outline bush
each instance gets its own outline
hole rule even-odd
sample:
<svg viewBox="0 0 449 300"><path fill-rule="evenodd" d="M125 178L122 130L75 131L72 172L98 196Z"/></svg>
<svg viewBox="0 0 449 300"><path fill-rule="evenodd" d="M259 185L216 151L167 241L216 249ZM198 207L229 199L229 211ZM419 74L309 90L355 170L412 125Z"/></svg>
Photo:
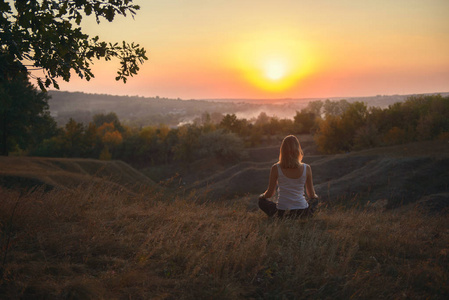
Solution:
<svg viewBox="0 0 449 300"><path fill-rule="evenodd" d="M231 162L239 160L242 156L243 152L243 142L237 135L232 133L228 133L220 129L215 131L204 134L199 137L199 155L204 156L215 157L223 161L227 162Z"/></svg>
<svg viewBox="0 0 449 300"><path fill-rule="evenodd" d="M378 129L373 125L375 124L367 124L356 131L354 139L354 147L356 150L370 148L378 146L380 143L380 139Z"/></svg>
<svg viewBox="0 0 449 300"><path fill-rule="evenodd" d="M101 160L105 160L107 161L112 159L112 156L107 146L104 146L104 147L99 156L100 161Z"/></svg>
<svg viewBox="0 0 449 300"><path fill-rule="evenodd" d="M397 127L392 127L383 137L383 142L387 145L391 145L402 144L406 142L407 140L406 134L405 130L402 129Z"/></svg>

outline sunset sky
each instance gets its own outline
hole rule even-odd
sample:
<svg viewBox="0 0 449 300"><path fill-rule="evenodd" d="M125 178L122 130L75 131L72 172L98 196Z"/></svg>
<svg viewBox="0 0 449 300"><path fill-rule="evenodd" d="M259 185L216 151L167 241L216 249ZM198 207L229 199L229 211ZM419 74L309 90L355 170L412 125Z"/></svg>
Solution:
<svg viewBox="0 0 449 300"><path fill-rule="evenodd" d="M92 36L99 35L102 40L113 42L127 41L139 43L147 49L149 60L144 63L138 76L131 78L127 84L114 81L119 62L95 62L93 70L96 78L88 82L73 77L69 84L59 80L61 90L124 95L155 96L186 99L239 98L314 98L363 96L436 92L449 92L449 0L371 0L362 1L350 0L279 0L275 1L237 0L141 0L133 2L141 6L134 20L130 17L118 17L112 23L104 22L97 26L93 18L83 23L83 29Z"/></svg>

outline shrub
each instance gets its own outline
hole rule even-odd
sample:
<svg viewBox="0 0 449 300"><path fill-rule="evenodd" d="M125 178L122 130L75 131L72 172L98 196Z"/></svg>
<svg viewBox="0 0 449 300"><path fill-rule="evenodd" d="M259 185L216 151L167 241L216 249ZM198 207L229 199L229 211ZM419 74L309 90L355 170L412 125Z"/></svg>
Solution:
<svg viewBox="0 0 449 300"><path fill-rule="evenodd" d="M370 148L378 146L380 143L380 139L378 130L375 126L374 124L367 124L356 131L354 139L354 147L356 150Z"/></svg>
<svg viewBox="0 0 449 300"><path fill-rule="evenodd" d="M243 143L241 139L234 133L228 133L220 129L215 131L203 134L199 138L199 156L212 156L224 161L230 162L239 160L242 156L243 150Z"/></svg>
<svg viewBox="0 0 449 300"><path fill-rule="evenodd" d="M405 130L397 127L392 127L383 137L383 142L388 145L392 145L405 143L407 141L406 134Z"/></svg>
<svg viewBox="0 0 449 300"><path fill-rule="evenodd" d="M99 159L102 160L111 160L112 158L112 156L110 152L108 147L106 146L104 146L104 147L100 154Z"/></svg>

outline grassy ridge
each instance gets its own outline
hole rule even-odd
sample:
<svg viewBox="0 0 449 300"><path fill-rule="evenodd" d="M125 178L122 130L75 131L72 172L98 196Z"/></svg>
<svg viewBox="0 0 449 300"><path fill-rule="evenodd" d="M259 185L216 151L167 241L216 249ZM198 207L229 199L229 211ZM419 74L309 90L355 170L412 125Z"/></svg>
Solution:
<svg viewBox="0 0 449 300"><path fill-rule="evenodd" d="M449 219L442 216L427 216L414 211L399 213L363 210L321 209L312 220L269 221L260 211L251 211L247 207L254 207L254 199L245 198L233 203L207 203L196 194L177 196L154 189L135 195L93 184L73 190L55 190L45 193L38 191L27 194L0 188L1 265L3 273L0 285L0 299L30 298L103 299L249 299L364 298L377 298L446 299L449 295Z"/></svg>
<svg viewBox="0 0 449 300"><path fill-rule="evenodd" d="M92 159L74 158L52 158L30 157L11 157L0 156L0 186L12 188L17 188L28 189L43 185L49 190L56 188L59 189L70 189L79 185L94 182L105 185L114 186L118 188L134 190L141 185L150 186L155 184L152 180L122 161L104 161Z"/></svg>

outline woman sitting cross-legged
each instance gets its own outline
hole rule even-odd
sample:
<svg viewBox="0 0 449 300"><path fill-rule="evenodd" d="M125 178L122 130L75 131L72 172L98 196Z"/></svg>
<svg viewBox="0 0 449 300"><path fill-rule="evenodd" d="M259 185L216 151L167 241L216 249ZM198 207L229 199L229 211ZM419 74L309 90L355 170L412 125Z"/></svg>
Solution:
<svg viewBox="0 0 449 300"><path fill-rule="evenodd" d="M267 190L259 196L259 208L263 211L270 217L276 216L281 218L286 217L290 217L295 218L312 216L314 208L307 202L304 192L305 187L307 194L310 199L314 200L318 199L313 186L312 171L310 166L302 162L303 154L299 141L294 135L289 135L283 139L280 149L279 162L273 165L270 172L269 183ZM277 203L270 201L267 198L273 197L275 190L277 184L278 188L278 199Z"/></svg>

